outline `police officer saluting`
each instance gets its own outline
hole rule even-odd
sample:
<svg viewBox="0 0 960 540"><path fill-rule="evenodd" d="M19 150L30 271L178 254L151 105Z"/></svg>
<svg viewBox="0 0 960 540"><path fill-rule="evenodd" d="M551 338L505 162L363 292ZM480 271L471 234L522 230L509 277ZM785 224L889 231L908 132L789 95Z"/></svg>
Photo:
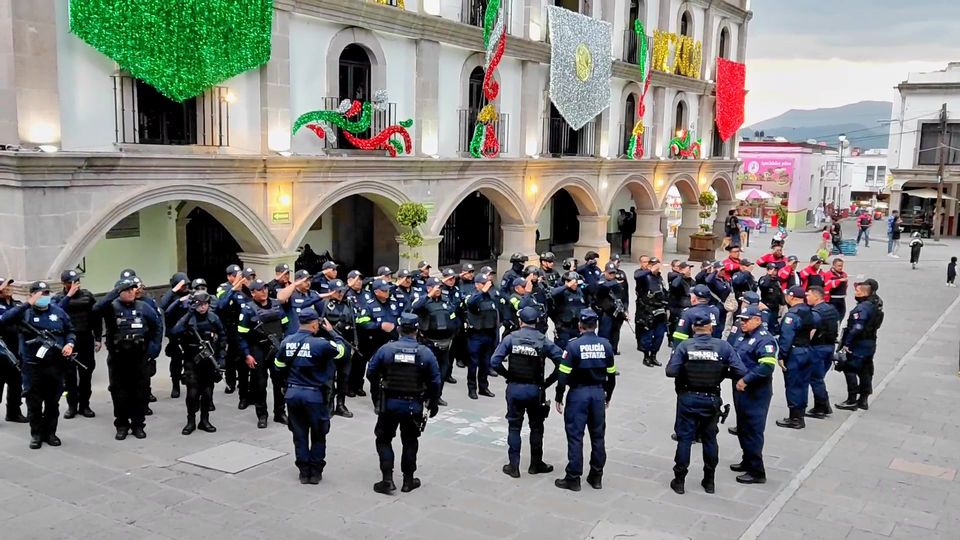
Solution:
<svg viewBox="0 0 960 540"><path fill-rule="evenodd" d="M531 457L528 474L551 473L554 467L543 462L543 444L544 422L549 413L549 404L546 400L546 389L557 380L558 373L557 369L563 357L563 351L548 340L536 327L540 312L532 306L522 308L519 313L520 329L504 338L492 357L492 367L507 380L506 396L507 408L506 418L509 424L508 445L509 462L503 466L503 472L514 478L520 478L521 431L525 412L529 420L530 428L530 451ZM546 377L545 358L552 360L555 365L550 375ZM508 367L502 366L505 360Z"/></svg>
<svg viewBox="0 0 960 540"><path fill-rule="evenodd" d="M350 387L348 395L361 397L366 395L363 389L363 380L367 367L367 362L380 347L395 338L397 333L396 326L400 312L391 294L391 283L382 279L376 279L371 283L372 294L361 304L357 324L362 331L361 355L354 355L349 379ZM389 268L381 267L380 270L389 272Z"/></svg>
<svg viewBox="0 0 960 540"><path fill-rule="evenodd" d="M250 401L254 404L258 420L257 428L267 428L267 407L266 400L267 377L269 373L273 390L274 410L274 422L287 424L287 416L284 411L284 400L283 393L286 383L283 379L283 373L275 367L274 361L280 349L279 345L285 334L285 327L288 323L288 319L277 300L269 298L266 283L258 279L249 284L252 300L243 306L238 321L239 346L247 367L250 371L250 386L248 390Z"/></svg>
<svg viewBox="0 0 960 540"><path fill-rule="evenodd" d="M356 311L351 300L346 299L347 287L340 279L329 281L330 292L322 305L321 318L329 322L348 344L343 361L337 363L335 382L335 402L334 415L352 419L353 414L346 406L345 401L347 396L352 358L359 344L356 322Z"/></svg>
<svg viewBox="0 0 960 540"><path fill-rule="evenodd" d="M444 375L450 372L453 337L460 325L456 307L443 298L440 279L430 277L424 284L425 294L419 297L410 307L410 311L419 317L420 340L429 348L436 358L442 379ZM437 401L440 406L448 405L442 398L443 387L445 381L441 380L440 388Z"/></svg>
<svg viewBox="0 0 960 540"><path fill-rule="evenodd" d="M150 368L148 361L161 353L162 321L153 308L137 298L137 284L131 279L122 279L117 284L113 293L106 296L95 305L94 310L102 316L105 324L108 350L109 388L113 403L116 431L115 440L124 440L130 432L138 439L145 439L144 424L144 414L148 404Z"/></svg>
<svg viewBox="0 0 960 540"><path fill-rule="evenodd" d="M172 329L180 319L190 311L190 292L188 288L189 280L188 276L182 272L177 272L171 277L170 282L171 289L164 294L159 303L159 308L163 314L168 343L166 347L166 353L170 361L169 370L172 384L170 397L174 399L179 398L181 393L180 386L184 361L184 353L178 338L172 334Z"/></svg>
<svg viewBox="0 0 960 540"><path fill-rule="evenodd" d="M436 359L429 348L416 342L419 318L411 313L403 313L399 318L400 340L383 345L370 360L367 377L371 384L371 392L378 417L374 432L382 479L372 487L376 493L389 494L397 489L393 481L394 457L392 442L399 427L402 446L401 469L403 475L402 492L409 492L421 486L420 480L414 476L417 466L418 439L426 423L425 409L431 418L437 414L440 388L440 373Z"/></svg>
<svg viewBox="0 0 960 540"><path fill-rule="evenodd" d="M568 342L560 365L555 400L557 412L563 414L567 439L568 459L565 478L555 479L555 484L558 488L579 491L583 467L582 449L584 428L588 429L591 441L590 471L586 481L595 489L601 489L603 469L606 459L604 442L605 428L605 411L611 400L616 381L616 369L613 349L609 341L596 335L598 316L592 309L585 309L580 313L579 322L580 336ZM571 388L564 405L564 396L567 385Z"/></svg>
<svg viewBox="0 0 960 540"><path fill-rule="evenodd" d="M29 447L38 450L44 441L51 446L60 446L61 442L56 433L59 416L59 401L63 391L63 383L67 360L73 353L75 341L72 324L67 315L57 304L52 303L51 292L46 282L38 281L32 284L29 290L31 295L26 304L20 304L4 312L0 320L0 326L21 325L20 345L23 392L26 399L31 436ZM46 332L48 336L40 335L37 331Z"/></svg>
<svg viewBox="0 0 960 540"><path fill-rule="evenodd" d="M787 290L785 297L789 307L780 324L779 348L780 364L784 371L786 398L790 416L776 422L779 427L798 429L806 428L804 419L813 364L810 346L810 335L814 328L813 314L805 301L806 293L802 287L796 286Z"/></svg>
<svg viewBox="0 0 960 540"><path fill-rule="evenodd" d="M495 397L494 393L489 390L488 376L490 365L490 358L495 349L499 323L500 305L492 290L493 283L489 276L482 275L476 279L476 292L470 295L464 300L467 320L467 344L470 360L468 368L468 398L473 399L478 399L478 393L487 397Z"/></svg>
<svg viewBox="0 0 960 540"><path fill-rule="evenodd" d="M564 274L562 283L550 290L550 296L553 302L554 311L555 335L554 343L561 349L565 349L569 341L579 335L578 322L581 311L587 307L583 292L579 286L580 275L571 271Z"/></svg>
<svg viewBox="0 0 960 540"><path fill-rule="evenodd" d="M64 415L64 419L72 419L78 414L91 419L96 415L89 405L92 390L91 386L92 376L96 364L95 353L100 351L102 344L102 321L92 310L97 301L92 293L80 286L81 274L75 270L68 270L61 273L62 292L53 298L67 314L73 326L76 339L75 350L77 363L71 362L66 365L65 388L68 407Z"/></svg>
<svg viewBox="0 0 960 540"><path fill-rule="evenodd" d="M674 347L691 337L693 321L698 315L704 314L711 318L712 325L716 325L719 320L719 311L717 307L710 304L711 297L712 298L710 289L704 285L695 285L690 291L690 300L691 306L682 311L673 335Z"/></svg>
<svg viewBox="0 0 960 540"><path fill-rule="evenodd" d="M740 379L748 373L734 350L728 343L712 337L713 327L716 322L711 313L699 310L689 319L695 336L679 343L674 350L666 369L667 377L676 378L677 410L674 431L677 437L677 448L675 456L674 477L670 484L672 490L683 495L685 478L689 467L691 445L698 436L703 446L704 475L701 485L707 493L715 493L714 479L716 466L718 462L717 423L721 415L722 405L720 384L725 377Z"/></svg>
<svg viewBox="0 0 960 540"><path fill-rule="evenodd" d="M20 359L19 346L20 339L16 325L0 325L0 394L4 393L2 388L6 385L6 421L17 423L27 423L27 418L22 414L21 407L22 380L19 368ZM7 311L21 304L21 302L13 300L11 292L12 279L0 277L0 318Z"/></svg>
<svg viewBox="0 0 960 540"><path fill-rule="evenodd" d="M842 349L846 356L846 361L838 367L844 372L849 396L846 401L835 406L844 410L869 409L868 399L873 389L872 383L874 371L874 356L876 349L877 331L884 320L883 301L877 296L878 284L875 279L867 279L855 285L855 299L857 304L850 313L841 339Z"/></svg>
<svg viewBox="0 0 960 540"><path fill-rule="evenodd" d="M770 403L773 393L771 376L777 364L778 348L776 339L764 329L761 312L758 307L750 305L743 310L736 317L736 323L740 325L733 345L747 372L734 386L733 398L737 421L736 431L743 454L741 462L730 466L732 471L744 473L736 478L738 483L750 484L767 482L762 456L765 426Z"/></svg>
<svg viewBox="0 0 960 540"><path fill-rule="evenodd" d="M189 435L197 429L211 433L216 432L216 428L209 421L214 385L222 379L221 371L224 367L227 342L226 333L218 317L210 309L211 297L206 291L197 291L190 296L189 311L176 322L170 331L170 335L178 340L183 352L183 381L186 387L187 422L182 431L182 435ZM200 424L196 425L196 413L200 411Z"/></svg>

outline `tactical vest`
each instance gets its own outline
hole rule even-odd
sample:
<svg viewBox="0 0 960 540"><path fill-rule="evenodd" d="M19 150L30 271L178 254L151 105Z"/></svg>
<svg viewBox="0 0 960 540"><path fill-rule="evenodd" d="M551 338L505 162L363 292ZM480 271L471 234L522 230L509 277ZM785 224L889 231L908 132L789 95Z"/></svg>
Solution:
<svg viewBox="0 0 960 540"><path fill-rule="evenodd" d="M841 282L835 287L830 291L831 297L845 298L847 294L848 282L846 281ZM835 277L842 277L842 275L835 273L831 271L831 275Z"/></svg>
<svg viewBox="0 0 960 540"><path fill-rule="evenodd" d="M283 338L284 330L282 320L284 315L277 305L270 302L265 308L253 302L252 306L255 313L253 322L256 332L262 340L269 340L271 337L277 339Z"/></svg>
<svg viewBox="0 0 960 540"><path fill-rule="evenodd" d="M384 366L384 371L381 381L381 386L388 397L395 398L422 399L426 386L423 381L416 361L418 352L416 347L404 347L394 349L392 362Z"/></svg>
<svg viewBox="0 0 960 540"><path fill-rule="evenodd" d="M347 329L351 328L354 322L347 311L351 308L344 302L339 302L331 300L327 302L323 311L323 316L335 327L341 327Z"/></svg>
<svg viewBox="0 0 960 540"><path fill-rule="evenodd" d="M533 337L521 337L517 334L513 334L511 351L508 356L508 372L512 382L541 385L544 381L544 362L541 353L543 349L545 337L541 336Z"/></svg>
<svg viewBox="0 0 960 540"><path fill-rule="evenodd" d="M467 310L467 317L471 328L478 330L491 330L497 328L499 310L495 300L490 295L482 295L479 305Z"/></svg>
<svg viewBox="0 0 960 540"><path fill-rule="evenodd" d="M720 359L720 354L709 343L695 344L691 342L692 346L686 350L686 361L683 365L682 377L677 387L682 391L697 392L720 395L720 383L723 381L726 369Z"/></svg>
<svg viewBox="0 0 960 540"><path fill-rule="evenodd" d="M814 329L812 312L808 309L800 309L796 310L791 310L787 312L788 315L796 318L800 321L800 325L795 334L793 343L793 347L805 347L809 346L811 342L810 337L810 330Z"/></svg>
<svg viewBox="0 0 960 540"><path fill-rule="evenodd" d="M833 345L837 342L838 332L839 315L833 307L826 303L822 303L812 308L815 311L820 315L820 323L815 330L814 336L810 340L811 345Z"/></svg>
<svg viewBox="0 0 960 540"><path fill-rule="evenodd" d="M823 276L819 273L815 274L808 275L807 282L807 288L815 286L823 287L825 283Z"/></svg>
<svg viewBox="0 0 960 540"><path fill-rule="evenodd" d="M560 310L559 319L563 326L575 326L579 318L580 312L586 307L582 297L576 292L567 289L563 291L564 298L564 302Z"/></svg>
<svg viewBox="0 0 960 540"><path fill-rule="evenodd" d="M152 309L144 303L136 300L131 307L124 306L119 299L112 301L112 308L116 318L114 332L112 339L114 346L121 351L132 351L145 349L146 344L147 326L143 314L145 309Z"/></svg>
<svg viewBox="0 0 960 540"><path fill-rule="evenodd" d="M866 301L874 303L874 309L872 315L864 324L864 329L860 337L863 340L877 340L877 331L882 324L884 318L884 314L882 308L882 301L873 302L873 299L872 299Z"/></svg>
<svg viewBox="0 0 960 540"><path fill-rule="evenodd" d="M444 339L451 336L456 329L456 318L451 319L451 312L448 308L446 303L442 301L428 300L424 306L425 314L420 318L421 326L421 331L425 336L433 338Z"/></svg>
<svg viewBox="0 0 960 540"><path fill-rule="evenodd" d="M91 320L92 308L96 301L94 297L83 289L71 299L65 311L68 315L76 333L77 334L85 333L92 330Z"/></svg>

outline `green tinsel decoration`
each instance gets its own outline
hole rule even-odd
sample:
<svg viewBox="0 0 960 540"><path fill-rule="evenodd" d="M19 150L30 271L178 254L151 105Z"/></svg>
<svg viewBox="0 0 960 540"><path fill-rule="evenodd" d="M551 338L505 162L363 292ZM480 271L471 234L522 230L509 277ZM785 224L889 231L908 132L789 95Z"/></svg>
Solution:
<svg viewBox="0 0 960 540"><path fill-rule="evenodd" d="M372 115L372 106L370 102L364 102L362 106L362 111L360 119L356 121L348 120L344 115L336 111L314 111L306 113L297 118L292 128L292 133L296 134L298 130L307 124L321 122L327 122L352 133L357 133L365 130L370 127Z"/></svg>

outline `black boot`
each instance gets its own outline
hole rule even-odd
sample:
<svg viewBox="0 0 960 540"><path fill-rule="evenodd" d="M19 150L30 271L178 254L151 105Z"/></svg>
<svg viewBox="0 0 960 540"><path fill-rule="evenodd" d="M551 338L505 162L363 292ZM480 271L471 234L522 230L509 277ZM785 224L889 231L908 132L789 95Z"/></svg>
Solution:
<svg viewBox="0 0 960 540"><path fill-rule="evenodd" d="M131 427L131 432L134 437L138 439L142 439L146 438L146 434L143 427L133 427L132 429Z"/></svg>
<svg viewBox="0 0 960 540"><path fill-rule="evenodd" d="M468 390L468 396L470 399L477 400L478 396L476 390L472 389Z"/></svg>
<svg viewBox="0 0 960 540"><path fill-rule="evenodd" d="M401 488L401 492L406 493L415 490L421 486L421 482L419 478L416 478L411 475L404 475L403 483Z"/></svg>
<svg viewBox="0 0 960 540"><path fill-rule="evenodd" d="M172 379L172 387L170 396L172 399L176 399L180 397L181 393L180 382L178 379Z"/></svg>
<svg viewBox="0 0 960 540"><path fill-rule="evenodd" d="M676 493L681 495L685 493L684 481L685 477L681 476L676 476L670 483L670 488Z"/></svg>
<svg viewBox="0 0 960 540"><path fill-rule="evenodd" d="M115 439L116 440L120 441L125 440L129 432L129 428L125 428L121 427L122 428L117 428L116 432Z"/></svg>
<svg viewBox="0 0 960 540"><path fill-rule="evenodd" d="M661 362L657 360L656 353L651 352L650 355L650 367L659 367L663 366Z"/></svg>
<svg viewBox="0 0 960 540"><path fill-rule="evenodd" d="M72 419L76 417L77 415L77 410L74 406L69 406L65 412L63 418L66 419Z"/></svg>
<svg viewBox="0 0 960 540"><path fill-rule="evenodd" d="M859 409L865 410L869 410L869 404L868 402L869 394L861 394L858 401L857 405Z"/></svg>
<svg viewBox="0 0 960 540"><path fill-rule="evenodd" d="M653 366L650 360L650 353L647 351L640 351L643 352L643 362L642 360L643 365L649 367L653 367Z"/></svg>
<svg viewBox="0 0 960 540"><path fill-rule="evenodd" d="M589 485L594 489L598 490L602 489L602 471L596 471L592 469L587 476L586 480Z"/></svg>
<svg viewBox="0 0 960 540"><path fill-rule="evenodd" d="M21 423L27 423L28 419L23 415L19 408L8 410L8 411L5 417L6 422Z"/></svg>
<svg viewBox="0 0 960 540"><path fill-rule="evenodd" d="M747 472L747 468L742 461L739 463L731 464L729 467L731 471L736 472Z"/></svg>
<svg viewBox="0 0 960 540"><path fill-rule="evenodd" d="M209 422L209 412L201 412L200 418L200 422L197 427L199 429L208 433L214 433L218 429Z"/></svg>
<svg viewBox="0 0 960 540"><path fill-rule="evenodd" d="M267 428L268 424L268 418L265 414L263 415L258 417L257 427L260 429L264 429Z"/></svg>
<svg viewBox="0 0 960 540"><path fill-rule="evenodd" d="M87 406L82 406L80 409L80 413L83 417L88 418L92 418L96 416L94 411L91 410L88 404Z"/></svg>
<svg viewBox="0 0 960 540"><path fill-rule="evenodd" d="M386 494L388 495L397 490L392 477L392 472L383 472L382 481L375 483L373 487L374 491L381 494Z"/></svg>
<svg viewBox="0 0 960 540"><path fill-rule="evenodd" d="M709 472L705 471L703 480L701 481L701 485L704 489L706 493L711 494L715 493L715 488L714 471Z"/></svg>
<svg viewBox="0 0 960 540"><path fill-rule="evenodd" d="M827 398L822 404L821 410L825 416L829 416L833 414L833 410Z"/></svg>
<svg viewBox="0 0 960 540"><path fill-rule="evenodd" d="M351 418L355 415L346 407L345 402L345 396L338 396L336 401L336 405L334 415L340 416L346 418Z"/></svg>
<svg viewBox="0 0 960 540"><path fill-rule="evenodd" d="M789 417L776 421L776 425L780 427L794 429L801 429L805 428L805 424L802 409L791 409L789 413Z"/></svg>
<svg viewBox="0 0 960 540"><path fill-rule="evenodd" d="M42 445L42 437L38 434L32 434L29 446L30 449L40 449Z"/></svg>
<svg viewBox="0 0 960 540"><path fill-rule="evenodd" d="M181 432L184 436L192 434L196 429L195 414L188 414L187 421L186 425L183 428Z"/></svg>
<svg viewBox="0 0 960 540"><path fill-rule="evenodd" d="M276 423L287 425L288 423L288 418L285 412L282 411L274 414L273 421Z"/></svg>
<svg viewBox="0 0 960 540"><path fill-rule="evenodd" d="M736 477L736 482L743 484L762 484L766 482L766 477L764 476L755 474L750 472L747 472Z"/></svg>
<svg viewBox="0 0 960 540"><path fill-rule="evenodd" d="M858 409L858 393L848 392L848 399L844 402L835 404L837 409L845 410L854 411Z"/></svg>
<svg viewBox="0 0 960 540"><path fill-rule="evenodd" d="M509 463L502 466L502 471L503 473L513 478L520 478L521 476L518 466Z"/></svg>
<svg viewBox="0 0 960 540"><path fill-rule="evenodd" d="M813 407L807 411L804 416L819 419L823 419L826 417L826 413L824 411L823 402L815 400Z"/></svg>
<svg viewBox="0 0 960 540"><path fill-rule="evenodd" d="M298 477L300 484L305 485L309 484L310 476L310 470L306 466L300 470Z"/></svg>
<svg viewBox="0 0 960 540"><path fill-rule="evenodd" d="M528 469L528 474L534 475L537 474L541 474L553 472L554 468L553 465L546 463L540 460L534 462L532 461Z"/></svg>
<svg viewBox="0 0 960 540"><path fill-rule="evenodd" d="M574 478L567 476L566 477L557 479L555 481L555 486L559 488L577 492L581 491L581 482L579 477Z"/></svg>

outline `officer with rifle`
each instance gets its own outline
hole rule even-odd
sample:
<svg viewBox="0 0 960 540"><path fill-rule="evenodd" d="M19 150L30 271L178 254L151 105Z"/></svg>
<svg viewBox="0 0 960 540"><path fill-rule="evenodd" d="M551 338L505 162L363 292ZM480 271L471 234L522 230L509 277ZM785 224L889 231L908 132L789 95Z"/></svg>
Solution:
<svg viewBox="0 0 960 540"><path fill-rule="evenodd" d="M443 297L440 280L436 278L429 278L424 285L426 293L418 298L410 307L409 311L419 317L420 341L429 348L436 358L441 375L441 381L437 400L439 406L446 406L447 402L442 397L445 382L442 378L443 374L449 372L450 368L453 339L460 325L457 306L453 305Z"/></svg>
<svg viewBox="0 0 960 540"><path fill-rule="evenodd" d="M562 283L550 290L550 296L553 302L554 308L555 337L554 343L563 350L569 341L579 335L579 320L580 312L587 307L583 292L580 286L580 276L575 272L571 271L564 274Z"/></svg>
<svg viewBox="0 0 960 540"><path fill-rule="evenodd" d="M238 321L239 346L251 375L249 391L250 401L254 404L258 420L257 428L267 428L267 377L269 372L273 390L274 423L287 424L283 394L286 384L282 373L274 364L288 320L277 300L269 298L266 283L258 279L249 284L252 300L243 306Z"/></svg>
<svg viewBox="0 0 960 540"><path fill-rule="evenodd" d="M555 254L551 252L546 252L539 257L540 269L542 273L542 279L547 288L552 288L558 285L561 279L561 275L555 268Z"/></svg>
<svg viewBox="0 0 960 540"><path fill-rule="evenodd" d="M596 296L594 300L594 310L598 312L600 316L598 334L599 336L608 340L616 352L619 343L621 327L627 316L626 308L623 302L623 285L617 279L617 274L619 270L614 262L608 262L604 269L603 279L598 283Z"/></svg>
<svg viewBox="0 0 960 540"><path fill-rule="evenodd" d="M3 394L4 385L6 388L6 422L27 423L27 418L22 414L21 407L22 380L19 364L19 334L15 325L4 326L0 324L0 394ZM0 277L0 316L22 303L12 298L12 279Z"/></svg>
<svg viewBox="0 0 960 540"><path fill-rule="evenodd" d="M648 271L643 278L642 287L638 283L636 317L638 349L644 353L643 365L650 367L657 367L662 365L657 359L657 355L662 345L667 328L668 308L667 292L664 287L660 272L662 262L657 258L653 257L649 259Z"/></svg>
<svg viewBox="0 0 960 540"><path fill-rule="evenodd" d="M225 329L217 316L210 309L211 297L206 291L197 291L190 295L189 312L181 317L170 331L170 335L175 337L183 349L183 381L186 387L187 422L182 431L182 435L189 435L197 429L210 433L216 432L216 428L209 422L209 413L215 384L223 379L222 372L224 368L227 340ZM196 425L196 414L200 411L200 423Z"/></svg>
<svg viewBox="0 0 960 540"><path fill-rule="evenodd" d="M530 458L529 474L551 473L554 468L543 461L543 444L544 422L549 413L550 405L546 398L546 389L556 381L558 376L557 368L563 358L563 350L552 343L535 327L541 314L535 306L526 306L519 311L520 329L503 338L492 358L492 368L505 378L507 385L506 392L508 431L508 463L501 468L505 474L514 478L520 478L521 431L525 413L530 425ZM555 365L549 376L545 375L545 361L548 357Z"/></svg>
<svg viewBox="0 0 960 540"><path fill-rule="evenodd" d="M26 399L31 436L29 447L38 450L44 441L51 446L60 446L61 442L56 433L59 416L59 401L63 391L65 371L70 357L74 355L75 335L69 317L57 304L51 302L51 291L46 282L38 281L32 284L29 290L31 295L27 302L5 311L0 319L0 327L15 325L21 328L19 348L22 360L21 364L24 395Z"/></svg>
<svg viewBox="0 0 960 540"><path fill-rule="evenodd" d="M352 358L357 352L359 344L356 321L357 315L356 310L351 299L347 298L347 286L343 281L336 279L328 282L330 292L322 306L318 306L321 317L330 323L346 342L348 346L345 351L343 360L337 363L333 391L330 397L335 398L333 414L346 418L351 418L355 415L345 406L347 394ZM333 335L326 335L327 339L332 339Z"/></svg>
<svg viewBox="0 0 960 540"><path fill-rule="evenodd" d="M96 365L95 353L102 349L102 321L92 312L97 300L91 292L81 287L81 275L78 271L70 269L61 273L62 292L55 296L53 301L58 304L67 314L74 328L76 343L77 363L70 363L67 367L65 378L65 388L68 407L63 419L72 419L78 414L86 418L92 418L96 415L89 405L92 389L92 374Z"/></svg>

